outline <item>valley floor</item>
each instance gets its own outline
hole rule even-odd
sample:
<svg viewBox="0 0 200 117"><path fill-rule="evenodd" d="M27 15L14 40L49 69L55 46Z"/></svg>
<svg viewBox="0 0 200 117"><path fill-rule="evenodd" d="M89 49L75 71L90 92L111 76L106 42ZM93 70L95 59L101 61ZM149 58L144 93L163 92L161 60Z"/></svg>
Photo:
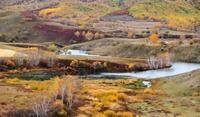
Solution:
<svg viewBox="0 0 200 117"><path fill-rule="evenodd" d="M200 91L199 86L200 82L199 78L200 74L200 69L192 72L166 78L152 80L148 80L151 82L152 86L148 88L141 83L145 80L133 78L125 79L127 78L115 79L105 79L107 78L96 79L85 77L80 77L82 86L79 96L79 102L74 106L72 114L69 116L86 117L131 117L135 116L144 117L198 117L200 112L199 108L200 102ZM7 115L15 117L23 113L31 112L31 107L33 98L35 98L48 90L49 86L53 88L53 84L58 78L54 78L50 80L41 81L31 80L25 80L18 78L2 78L0 81L0 115Z"/></svg>

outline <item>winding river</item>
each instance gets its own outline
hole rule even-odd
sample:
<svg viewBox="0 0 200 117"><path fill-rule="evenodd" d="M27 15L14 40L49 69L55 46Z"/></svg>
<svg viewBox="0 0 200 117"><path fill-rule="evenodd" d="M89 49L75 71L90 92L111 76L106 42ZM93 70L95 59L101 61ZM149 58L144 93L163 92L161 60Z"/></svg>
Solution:
<svg viewBox="0 0 200 117"><path fill-rule="evenodd" d="M178 63L173 63L171 68L161 69L155 70L151 70L139 72L135 72L123 73L102 73L98 75L107 76L112 76L117 77L121 76L128 77L135 77L149 79L160 78L170 76L172 76L184 73L190 72L194 70L200 69L200 64L190 63L184 63L176 62Z"/></svg>
<svg viewBox="0 0 200 117"><path fill-rule="evenodd" d="M162 78L163 77L172 76L184 73L190 72L194 70L200 69L200 64L192 63L176 62L174 63L172 63L172 67L170 68L154 70L151 70L139 72L135 72L121 73L102 73L94 75L92 75L90 76L97 77L134 77L148 79ZM87 51L75 50L66 50L68 51L63 51L58 55L70 55L93 56L100 56L98 55L89 55Z"/></svg>

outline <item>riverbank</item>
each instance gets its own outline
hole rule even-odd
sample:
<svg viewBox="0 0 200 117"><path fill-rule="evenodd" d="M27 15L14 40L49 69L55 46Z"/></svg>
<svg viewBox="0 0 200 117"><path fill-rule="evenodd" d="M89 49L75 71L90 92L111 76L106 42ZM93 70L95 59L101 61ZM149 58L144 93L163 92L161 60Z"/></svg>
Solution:
<svg viewBox="0 0 200 117"><path fill-rule="evenodd" d="M70 45L65 47L69 49L84 50L89 51L90 54L96 55L100 55L118 57L137 58L141 58L145 59L149 57L151 52L152 53L159 53L162 49L166 49L170 51L172 59L175 62L183 62L196 63L200 63L200 41L199 39L195 40L189 40L191 39L185 40L175 40L177 39L171 40L161 40L156 44L152 44L147 41L149 39L132 39L112 38L104 38L106 39L96 40L79 44Z"/></svg>

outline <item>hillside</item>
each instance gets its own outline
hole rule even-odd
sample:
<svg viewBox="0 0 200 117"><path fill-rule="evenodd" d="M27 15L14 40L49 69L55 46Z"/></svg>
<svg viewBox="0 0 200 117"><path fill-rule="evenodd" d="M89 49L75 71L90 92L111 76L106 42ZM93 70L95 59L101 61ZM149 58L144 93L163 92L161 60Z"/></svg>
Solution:
<svg viewBox="0 0 200 117"><path fill-rule="evenodd" d="M31 42L35 43L46 42L54 42L62 44L67 44L78 43L87 41L84 36L76 37L75 32L82 33L85 35L85 33L89 32L89 34L96 33L98 38L108 37L112 37L127 38L128 34L134 33L136 35L135 38L142 38L150 36L146 32L148 33L154 30L159 31L160 35L166 33L175 37L182 35L187 35L187 32L198 32L200 19L200 11L194 6L199 3L195 0L188 2L181 0L174 1L156 0L144 0L140 1L136 0L69 0L11 0L2 0L0 6L0 41L11 42ZM173 32L177 30L184 31L182 32ZM98 36L100 33L101 37Z"/></svg>
<svg viewBox="0 0 200 117"><path fill-rule="evenodd" d="M138 18L141 19L164 21L166 22L169 27L174 27L185 28L189 26L195 26L193 25L199 24L200 20L200 10L199 10L192 5L185 1L181 0L172 1L168 0L169 1L159 0L143 0L135 4L129 8L129 13Z"/></svg>

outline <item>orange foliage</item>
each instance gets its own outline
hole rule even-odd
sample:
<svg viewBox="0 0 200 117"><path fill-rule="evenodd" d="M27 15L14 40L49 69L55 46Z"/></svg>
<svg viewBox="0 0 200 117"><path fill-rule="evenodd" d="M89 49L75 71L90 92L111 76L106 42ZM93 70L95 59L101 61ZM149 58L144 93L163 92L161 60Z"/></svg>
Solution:
<svg viewBox="0 0 200 117"><path fill-rule="evenodd" d="M149 36L149 40L153 43L157 43L159 38L157 34L154 33Z"/></svg>
<svg viewBox="0 0 200 117"><path fill-rule="evenodd" d="M80 37L81 33L78 31L75 32L76 37Z"/></svg>
<svg viewBox="0 0 200 117"><path fill-rule="evenodd" d="M88 40L92 40L94 38L94 34L93 33L89 31L89 32L86 33L85 38Z"/></svg>

